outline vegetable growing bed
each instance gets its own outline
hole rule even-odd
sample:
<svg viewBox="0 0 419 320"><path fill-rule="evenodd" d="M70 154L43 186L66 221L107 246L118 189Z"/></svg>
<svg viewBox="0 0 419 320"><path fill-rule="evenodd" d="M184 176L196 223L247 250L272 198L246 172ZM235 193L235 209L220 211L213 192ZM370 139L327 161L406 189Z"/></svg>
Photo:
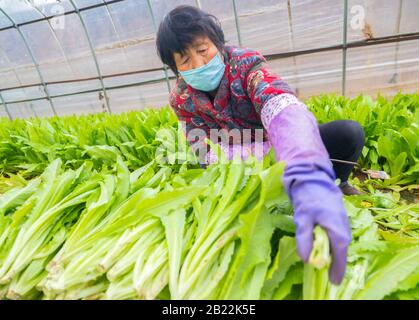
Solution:
<svg viewBox="0 0 419 320"><path fill-rule="evenodd" d="M329 260L328 241L322 229L316 229L312 261L325 262L318 264L303 264L297 256L292 207L280 181L285 164L274 162L272 152L261 162L252 157L246 161L215 164L203 169L193 161L194 157L189 151L185 163L163 163L155 155L159 147L176 135L179 128L176 117L169 108L113 115L103 114L57 118L0 120L0 299L419 299L419 206L416 200L419 178L418 143L419 95L399 95L389 100L379 97L374 102L370 97L362 96L351 100L336 96L315 97L306 102L320 123L338 119L352 119L361 123L366 133L366 144L360 161L361 167L387 171L392 177L387 181L353 178L353 183L367 191L366 195L345 197L344 201L351 224L353 240L349 248L348 267L343 283L337 287L328 281L327 271ZM184 141L176 141L174 149L182 148Z"/></svg>

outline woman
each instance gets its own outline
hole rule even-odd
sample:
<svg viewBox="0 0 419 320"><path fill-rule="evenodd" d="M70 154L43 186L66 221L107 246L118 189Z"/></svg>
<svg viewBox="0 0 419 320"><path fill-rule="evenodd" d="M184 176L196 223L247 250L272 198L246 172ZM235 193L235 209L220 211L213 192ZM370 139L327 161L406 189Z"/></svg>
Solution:
<svg viewBox="0 0 419 320"><path fill-rule="evenodd" d="M294 207L298 253L304 262L308 261L312 249L314 225L320 225L327 231L330 241L333 259L329 274L332 282L338 284L342 281L346 269L347 251L351 238L350 227L342 199L342 192L346 194L358 194L357 190L347 183L352 166L338 164L332 165L330 158L353 161L357 161L364 144L364 132L357 122L347 121L336 121L318 126L314 117L304 104L298 100L291 88L279 77L270 72L263 56L254 50L225 45L224 35L219 22L215 17L191 6L179 6L166 15L160 25L157 36L157 49L162 62L169 66L177 76L176 84L170 95L170 104L176 113L180 121L184 122L188 141L195 150L206 149L204 138L209 136L211 129L220 129L244 131L248 129L263 129L263 141L257 141L255 132L251 132L251 141L241 145L222 145L230 159L239 150L247 155L258 147L262 147L265 153L270 147L274 149L277 161L285 161L286 165L283 178L283 183ZM196 129L203 131L205 136L190 135ZM208 154L207 162L213 161L212 153ZM337 176L341 182L339 187L334 182Z"/></svg>

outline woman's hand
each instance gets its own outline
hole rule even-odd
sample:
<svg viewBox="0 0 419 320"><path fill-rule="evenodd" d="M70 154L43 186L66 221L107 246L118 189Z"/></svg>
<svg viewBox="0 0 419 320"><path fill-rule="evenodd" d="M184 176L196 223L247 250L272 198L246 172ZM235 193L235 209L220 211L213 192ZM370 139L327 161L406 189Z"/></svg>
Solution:
<svg viewBox="0 0 419 320"><path fill-rule="evenodd" d="M320 225L327 232L330 242L332 254L332 264L329 271L329 277L331 282L335 284L341 283L345 273L348 247L351 240L351 233L348 218L343 204L341 191L334 183L332 179L327 172L328 166L321 168L303 163L296 163L286 167L283 179L286 184L292 182L289 190L289 194L293 204L294 210L294 220L297 226L296 235L298 254L304 262L308 262L313 245L313 230L316 225Z"/></svg>

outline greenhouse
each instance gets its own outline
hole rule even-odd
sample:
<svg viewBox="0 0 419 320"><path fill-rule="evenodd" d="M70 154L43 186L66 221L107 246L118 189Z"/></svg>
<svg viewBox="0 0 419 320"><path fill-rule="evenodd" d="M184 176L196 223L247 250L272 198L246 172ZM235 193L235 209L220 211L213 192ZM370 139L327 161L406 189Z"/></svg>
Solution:
<svg viewBox="0 0 419 320"><path fill-rule="evenodd" d="M0 300L419 300L419 0L0 0Z"/></svg>

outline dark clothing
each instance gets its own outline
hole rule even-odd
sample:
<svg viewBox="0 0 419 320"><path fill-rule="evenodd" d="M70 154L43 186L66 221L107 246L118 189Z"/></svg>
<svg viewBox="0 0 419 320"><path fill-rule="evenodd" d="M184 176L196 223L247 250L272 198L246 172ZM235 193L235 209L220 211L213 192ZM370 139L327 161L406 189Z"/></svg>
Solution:
<svg viewBox="0 0 419 320"><path fill-rule="evenodd" d="M348 161L357 162L361 154L365 141L365 137L363 129L357 122L348 120L338 120L319 125L319 129L321 137L331 159L336 159ZM343 182L347 181L353 167L353 165L350 165L338 163L333 163L333 167L337 177Z"/></svg>

